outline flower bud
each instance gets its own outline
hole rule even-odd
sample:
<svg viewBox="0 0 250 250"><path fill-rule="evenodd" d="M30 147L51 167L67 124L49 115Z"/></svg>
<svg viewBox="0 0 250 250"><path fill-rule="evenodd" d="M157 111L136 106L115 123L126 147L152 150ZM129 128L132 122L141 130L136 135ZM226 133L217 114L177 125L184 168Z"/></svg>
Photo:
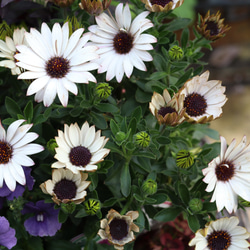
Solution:
<svg viewBox="0 0 250 250"><path fill-rule="evenodd" d="M193 165L194 161L194 157L193 154L192 154L187 150L181 150L177 153L176 158L176 165L181 168L188 168Z"/></svg>
<svg viewBox="0 0 250 250"><path fill-rule="evenodd" d="M90 199L87 201L85 201L83 205L84 205L86 213L90 215L94 215L100 210L101 206L100 201L99 201L95 199Z"/></svg>
<svg viewBox="0 0 250 250"><path fill-rule="evenodd" d="M79 28L83 28L83 25L79 22L75 16L71 17L71 18L69 17L68 16L64 23L68 22L69 30L69 36L71 36L73 32L79 29Z"/></svg>
<svg viewBox="0 0 250 250"><path fill-rule="evenodd" d="M149 146L150 142L150 138L149 134L143 131L138 133L135 136L135 143L139 146L143 148L145 148Z"/></svg>
<svg viewBox="0 0 250 250"><path fill-rule="evenodd" d="M180 46L175 45L171 48L170 49L168 53L171 59L175 61L177 61L183 58L184 53L183 52L182 48L178 47Z"/></svg>
<svg viewBox="0 0 250 250"><path fill-rule="evenodd" d="M1 40L5 40L5 38L6 36L11 37L12 37L13 32L8 24L4 21L3 20L0 24L0 38Z"/></svg>
<svg viewBox="0 0 250 250"><path fill-rule="evenodd" d="M96 92L99 98L103 99L107 99L111 94L113 88L107 83L99 83L96 88Z"/></svg>
<svg viewBox="0 0 250 250"><path fill-rule="evenodd" d="M145 195L152 195L156 193L157 191L157 182L151 179L147 179L147 180L143 182L142 186L142 190Z"/></svg>
<svg viewBox="0 0 250 250"><path fill-rule="evenodd" d="M49 151L53 156L55 153L55 148L59 147L58 146L55 139L51 139L47 142L47 146L46 144L48 151L49 149Z"/></svg>
<svg viewBox="0 0 250 250"><path fill-rule="evenodd" d="M190 199L189 206L190 210L195 213L200 212L202 210L203 206L202 202L199 198L195 198L191 200Z"/></svg>
<svg viewBox="0 0 250 250"><path fill-rule="evenodd" d="M126 137L126 134L124 132L120 131L116 133L115 138L118 142L122 142Z"/></svg>

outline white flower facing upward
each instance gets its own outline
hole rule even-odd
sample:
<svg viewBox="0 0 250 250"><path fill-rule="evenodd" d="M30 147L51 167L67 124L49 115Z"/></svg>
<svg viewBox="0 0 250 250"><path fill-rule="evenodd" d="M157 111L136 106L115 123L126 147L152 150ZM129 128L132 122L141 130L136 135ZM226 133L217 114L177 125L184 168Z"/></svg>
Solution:
<svg viewBox="0 0 250 250"><path fill-rule="evenodd" d="M179 94L184 96L184 108L186 108L185 117L188 122L206 123L218 118L222 115L222 106L226 103L227 99L224 93L226 88L221 85L221 81L217 80L212 80L208 81L209 75L209 71L207 71L200 75L201 76L196 76L186 82L183 87L179 90Z"/></svg>
<svg viewBox="0 0 250 250"><path fill-rule="evenodd" d="M106 72L106 80L109 81L115 77L118 82L121 82L125 72L128 79L131 75L134 67L142 71L146 71L146 67L143 61L152 61L153 59L151 55L146 51L154 49L150 43L154 43L158 40L153 36L149 34L141 34L146 30L154 26L149 19L144 18L151 12L146 11L141 13L131 22L131 15L128 3L124 8L122 2L116 7L115 14L115 19L104 13L95 17L97 25L90 26L89 29L93 34L91 38L92 43L99 47L98 53L100 57L96 62L100 65L98 69L98 73L102 73Z"/></svg>
<svg viewBox="0 0 250 250"><path fill-rule="evenodd" d="M14 57L18 60L17 65L27 70L19 76L18 79L35 79L28 88L27 92L27 96L35 94L35 100L40 103L42 100L45 106L50 106L57 94L62 105L66 107L68 103L68 91L76 95L79 92L75 83L88 83L89 81L96 82L95 78L89 71L99 68L97 64L90 61L99 57L96 52L97 48L96 46L85 46L91 35L90 33L82 34L84 30L83 28L77 29L69 38L69 27L67 22L62 27L57 23L53 24L52 32L46 23L43 23L41 27L41 33L33 28L30 29L30 33L26 32L25 35L29 47L25 46L26 45L17 46L19 53Z"/></svg>
<svg viewBox="0 0 250 250"><path fill-rule="evenodd" d="M234 216L229 218L222 218L215 221L212 221L205 225L205 228L197 231L194 238L189 242L189 246L195 246L195 250L248 250L250 245L246 239L248 239L250 235L244 227L238 226L240 220Z"/></svg>
<svg viewBox="0 0 250 250"><path fill-rule="evenodd" d="M8 188L12 191L14 191L16 187L16 182L22 185L26 185L26 180L24 172L22 167L29 167L35 165L34 161L27 155L37 154L45 149L41 145L29 142L34 141L39 135L33 132L28 132L32 126L32 124L27 124L20 126L25 120L17 120L8 126L7 133L0 122L0 188L3 186L3 182L5 182Z"/></svg>
<svg viewBox="0 0 250 250"><path fill-rule="evenodd" d="M208 165L208 167L202 170L204 177L203 181L208 184L206 191L210 192L214 191L210 202L216 201L216 205L219 212L225 207L229 213L236 212L238 204L237 196L240 196L247 201L250 201L250 145L246 145L246 138L245 135L237 147L235 138L227 148L227 143L225 138L221 136L221 150L220 155L211 161Z"/></svg>
<svg viewBox="0 0 250 250"><path fill-rule="evenodd" d="M84 201L87 194L86 190L91 183L90 181L86 181L88 177L87 173L78 172L80 173L75 174L71 171L67 169L54 169L52 172L52 180L48 180L40 185L40 187L45 194L49 194L52 196L52 200L59 205L61 204L59 203L68 203L72 202L76 204L79 204Z"/></svg>
<svg viewBox="0 0 250 250"><path fill-rule="evenodd" d="M19 45L26 44L24 35L25 33L25 29L23 28L20 29L18 28L14 30L13 35L13 39L9 38L11 37L6 36L5 41L0 40L0 57L6 59L0 61L0 66L2 67L6 67L10 69L11 69L12 76L13 75L17 75L21 74L21 70L16 64L16 60L14 57L16 53L18 53L16 46Z"/></svg>
<svg viewBox="0 0 250 250"><path fill-rule="evenodd" d="M108 140L108 137L106 140L105 136L100 136L101 132L99 129L96 133L94 124L90 128L88 122L85 122L81 128L81 130L76 123L69 126L65 124L64 127L64 133L59 130L58 133L58 137L55 137L58 147L54 149L56 152L55 157L58 161L52 164L52 168L62 168L66 167L76 174L80 171L86 171L90 172L98 170L96 164L104 160L104 159L108 154L110 150L105 148L104 147Z"/></svg>

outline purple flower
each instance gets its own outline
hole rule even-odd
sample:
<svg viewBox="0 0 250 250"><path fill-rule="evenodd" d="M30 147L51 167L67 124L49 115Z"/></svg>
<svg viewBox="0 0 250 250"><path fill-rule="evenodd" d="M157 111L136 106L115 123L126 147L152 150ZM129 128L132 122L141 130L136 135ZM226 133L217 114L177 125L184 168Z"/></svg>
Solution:
<svg viewBox="0 0 250 250"><path fill-rule="evenodd" d="M36 204L35 205L32 201L24 205L24 207L22 211L23 214L32 213L35 215L27 219L24 223L24 224L26 231L28 231L30 235L43 237L44 236L54 236L56 233L61 227L61 223L58 222L58 219L59 209L54 209L54 203L46 203L42 200L36 202Z"/></svg>
<svg viewBox="0 0 250 250"><path fill-rule="evenodd" d="M15 236L15 229L11 228L10 227L8 220L4 217L0 216L0 246L4 246L10 249L16 245L17 244L17 240Z"/></svg>
<svg viewBox="0 0 250 250"><path fill-rule="evenodd" d="M25 186L27 186L28 190L32 190L33 189L34 181L33 177L31 175L31 171L32 169L28 167L23 167L23 168L25 175L26 181L26 185L24 186L18 183L17 182L16 187L14 191L13 192L9 189L5 183L5 181L3 185L1 189L0 187L0 197L5 197L9 200L13 200L14 198L18 198L18 197L23 195L23 193L25 190Z"/></svg>

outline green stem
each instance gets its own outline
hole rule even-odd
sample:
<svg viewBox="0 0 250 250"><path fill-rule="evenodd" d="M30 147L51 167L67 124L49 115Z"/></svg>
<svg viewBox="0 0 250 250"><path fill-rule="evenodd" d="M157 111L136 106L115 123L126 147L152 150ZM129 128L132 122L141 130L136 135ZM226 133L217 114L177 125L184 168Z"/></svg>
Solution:
<svg viewBox="0 0 250 250"><path fill-rule="evenodd" d="M133 194L132 196L131 194L129 199L121 211L120 214L123 215L126 213L131 204L133 200Z"/></svg>

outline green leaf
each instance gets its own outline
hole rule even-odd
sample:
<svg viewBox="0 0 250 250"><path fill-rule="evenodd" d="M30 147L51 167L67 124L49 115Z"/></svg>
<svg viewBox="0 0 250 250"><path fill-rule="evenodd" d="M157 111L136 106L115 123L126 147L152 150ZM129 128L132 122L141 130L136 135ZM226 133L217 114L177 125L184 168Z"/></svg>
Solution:
<svg viewBox="0 0 250 250"><path fill-rule="evenodd" d="M61 210L60 209L58 217L58 221L61 223L63 223L67 220L68 216L69 215L65 213Z"/></svg>
<svg viewBox="0 0 250 250"><path fill-rule="evenodd" d="M110 128L114 136L115 135L120 131L120 129L116 122L112 119L110 121Z"/></svg>
<svg viewBox="0 0 250 250"><path fill-rule="evenodd" d="M176 31L180 29L182 29L186 27L188 27L188 26L192 21L191 19L185 18L177 18L179 19L174 19L173 21L169 23L167 28L169 32L170 31Z"/></svg>
<svg viewBox="0 0 250 250"><path fill-rule="evenodd" d="M151 80L159 80L164 78L168 76L168 73L163 71L164 72L156 72L152 74L151 75L149 78Z"/></svg>
<svg viewBox="0 0 250 250"><path fill-rule="evenodd" d="M85 209L83 208L79 210L74 217L77 218L82 218L90 215L88 214L87 214Z"/></svg>
<svg viewBox="0 0 250 250"><path fill-rule="evenodd" d="M175 219L182 211L182 208L180 207L173 206L171 207L162 209L162 210L157 213L154 217L155 220L165 222L171 221Z"/></svg>
<svg viewBox="0 0 250 250"><path fill-rule="evenodd" d="M200 226L198 218L197 219L196 215L193 215L189 214L187 219L188 223L189 226L192 231L195 232L200 228Z"/></svg>
<svg viewBox="0 0 250 250"><path fill-rule="evenodd" d="M119 108L116 106L112 104L108 103L99 103L95 106L99 111L104 112L115 113L119 111Z"/></svg>
<svg viewBox="0 0 250 250"><path fill-rule="evenodd" d="M27 122L31 122L33 118L33 102L30 100L27 104L24 109L24 115L27 120L29 121Z"/></svg>
<svg viewBox="0 0 250 250"><path fill-rule="evenodd" d="M193 69L191 68L187 70L179 79L176 83L175 85L178 86L180 86L184 84L187 80L191 78L191 76Z"/></svg>
<svg viewBox="0 0 250 250"><path fill-rule="evenodd" d="M22 112L19 106L14 100L7 96L6 95L5 102L5 106L7 110L7 111L10 115L11 117L16 118L17 118L18 113L19 114L22 114Z"/></svg>
<svg viewBox="0 0 250 250"><path fill-rule="evenodd" d="M142 110L141 106L137 106L134 110L132 114L131 115L131 121L134 117L136 119L137 123L139 122L142 116Z"/></svg>
<svg viewBox="0 0 250 250"><path fill-rule="evenodd" d="M83 108L79 106L74 108L68 113L73 117L77 117L81 115L80 114L83 112Z"/></svg>
<svg viewBox="0 0 250 250"><path fill-rule="evenodd" d="M171 143L171 139L170 141L169 137L162 136L160 137L159 137L156 139L159 144L164 144L162 145L170 144Z"/></svg>
<svg viewBox="0 0 250 250"><path fill-rule="evenodd" d="M136 193L134 193L133 196L136 200L140 202L144 202L144 198L138 194Z"/></svg>
<svg viewBox="0 0 250 250"><path fill-rule="evenodd" d="M133 117L130 121L129 125L128 126L128 130L132 130L131 131L130 133L132 137L136 132L137 128L137 122L136 118Z"/></svg>
<svg viewBox="0 0 250 250"><path fill-rule="evenodd" d="M129 165L127 162L122 168L120 179L121 186L121 190L122 194L126 197L130 194L131 186L131 178L130 174Z"/></svg>
<svg viewBox="0 0 250 250"><path fill-rule="evenodd" d="M111 207L117 202L118 202L117 198L111 197L113 198L111 198L107 200L102 203L102 207Z"/></svg>
<svg viewBox="0 0 250 250"><path fill-rule="evenodd" d="M90 115L92 118L93 125L94 123L98 128L103 130L107 128L107 123L103 115L92 111L90 114Z"/></svg>
<svg viewBox="0 0 250 250"><path fill-rule="evenodd" d="M156 200L154 204L156 205L157 204L161 204L165 202L168 198L168 196L164 193L157 193L151 196L150 197Z"/></svg>
<svg viewBox="0 0 250 250"><path fill-rule="evenodd" d="M190 29L186 28L182 31L181 42L181 44L182 48L186 48L189 38L189 30Z"/></svg>
<svg viewBox="0 0 250 250"><path fill-rule="evenodd" d="M140 103L146 103L150 102L152 95L151 93L147 93L138 88L136 91L135 97L137 102L138 101Z"/></svg>
<svg viewBox="0 0 250 250"><path fill-rule="evenodd" d="M188 204L190 200L190 197L189 192L186 186L187 185L182 184L184 183L179 183L178 188L178 192L181 199L184 203L185 205L189 205Z"/></svg>
<svg viewBox="0 0 250 250"><path fill-rule="evenodd" d="M137 151L139 152L134 152L133 155L136 156L147 157L145 158L155 159L156 158L155 154L152 153L148 151Z"/></svg>

